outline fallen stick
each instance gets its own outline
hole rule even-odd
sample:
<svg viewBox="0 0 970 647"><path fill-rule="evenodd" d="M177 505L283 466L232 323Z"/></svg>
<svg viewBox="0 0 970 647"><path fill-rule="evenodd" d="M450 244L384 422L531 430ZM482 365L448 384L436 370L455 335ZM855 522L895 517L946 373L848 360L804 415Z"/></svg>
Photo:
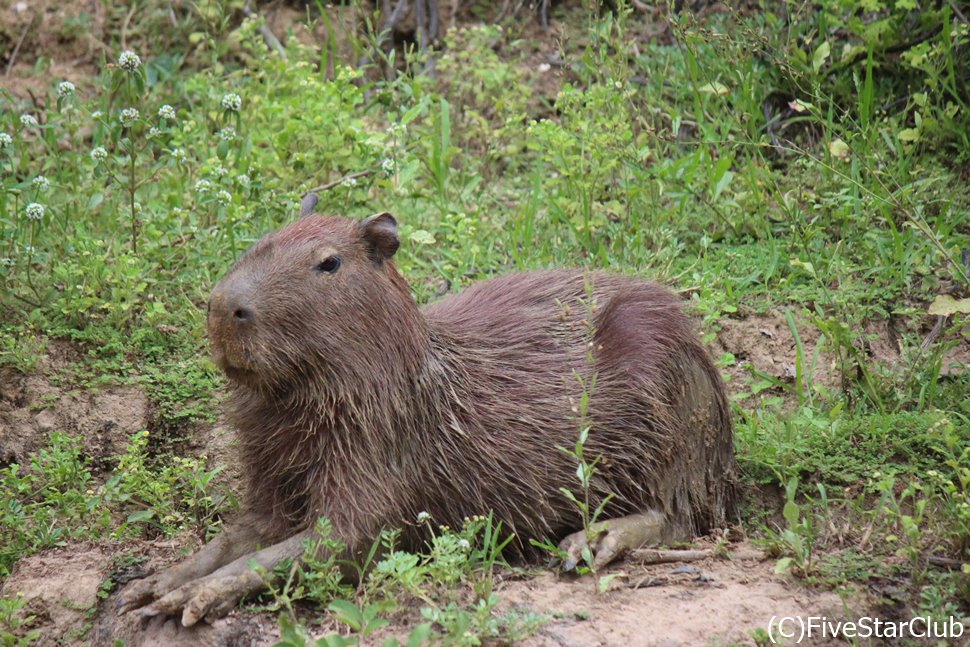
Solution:
<svg viewBox="0 0 970 647"><path fill-rule="evenodd" d="M259 33L261 34L267 46L276 51L283 60L287 59L285 51L281 43L268 27L266 26L264 21L258 28ZM251 9L251 0L247 0L243 8L243 14L248 18L258 18L259 14L255 12Z"/></svg>
<svg viewBox="0 0 970 647"><path fill-rule="evenodd" d="M675 550L642 548L629 552L629 558L641 564L656 564L699 561L718 556L713 549L697 549ZM726 556L729 560L761 560L765 558L764 552L755 550L729 551Z"/></svg>

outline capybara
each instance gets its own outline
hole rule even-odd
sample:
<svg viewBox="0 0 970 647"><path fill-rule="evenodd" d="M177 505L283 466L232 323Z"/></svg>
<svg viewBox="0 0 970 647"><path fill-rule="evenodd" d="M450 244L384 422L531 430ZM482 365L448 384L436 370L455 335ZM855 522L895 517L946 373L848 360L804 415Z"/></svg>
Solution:
<svg viewBox="0 0 970 647"><path fill-rule="evenodd" d="M118 605L124 611L141 606L143 616L182 612L183 625L226 612L242 597L265 586L247 564L251 559L269 569L283 557L298 557L318 518L325 515L352 555L368 549L383 528L401 528L403 544L415 549L423 539L417 516L424 511L437 523L460 528L465 517L492 512L516 538L512 545L527 556L532 538L562 540L568 566L574 565L586 540L579 512L559 489L579 490L576 460L561 449L574 447L581 428L589 428L584 450L587 461L598 460L589 492L593 506L610 495L593 549L599 566L629 548L687 538L727 524L735 513L735 467L729 411L721 379L675 294L652 282L616 274L568 269L511 273L474 284L461 292L420 309L391 260L399 245L395 219L385 212L361 220L313 215L315 197L305 199L300 219L258 240L216 285L209 301L208 327L212 358L229 379L228 413L239 434L248 481L246 513L192 558L124 590ZM589 406L580 411L584 390Z"/></svg>

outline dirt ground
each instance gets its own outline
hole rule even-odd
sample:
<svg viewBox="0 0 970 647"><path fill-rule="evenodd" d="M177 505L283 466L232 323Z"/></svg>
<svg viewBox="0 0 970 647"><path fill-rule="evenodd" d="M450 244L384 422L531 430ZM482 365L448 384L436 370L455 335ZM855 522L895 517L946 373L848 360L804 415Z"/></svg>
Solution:
<svg viewBox="0 0 970 647"><path fill-rule="evenodd" d="M833 619L856 617L866 609L856 597L850 610L835 593L809 590L773 572L773 561L751 557L759 553L743 543L732 548L750 557L734 561L714 559L691 563L642 566L627 562L610 570L621 573L605 594L597 593L592 578L567 578L548 571L532 577L502 581L495 590L502 601L501 608L528 611L553 618L521 644L527 647L624 645L650 647L751 644L750 630L766 627L773 616L823 615ZM43 635L42 644L77 644L110 645L120 638L125 644L170 647L248 645L272 645L279 637L273 617L241 610L211 624L184 630L175 619L156 619L142 628L134 617L116 617L110 599L98 604L98 588L111 569L111 559L121 546L89 543L54 549L22 560L3 588L3 594L23 593ZM183 540L123 546L152 553L155 564L173 558ZM390 633L406 636L406 626L391 626Z"/></svg>

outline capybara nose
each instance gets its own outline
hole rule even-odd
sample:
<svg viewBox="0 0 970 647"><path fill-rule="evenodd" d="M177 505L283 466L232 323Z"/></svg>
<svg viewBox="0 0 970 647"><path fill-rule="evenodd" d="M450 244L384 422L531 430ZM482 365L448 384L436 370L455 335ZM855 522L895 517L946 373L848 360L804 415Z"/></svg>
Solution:
<svg viewBox="0 0 970 647"><path fill-rule="evenodd" d="M234 322L238 325L248 324L253 318L253 314L251 310L245 307L233 307L232 314Z"/></svg>
<svg viewBox="0 0 970 647"><path fill-rule="evenodd" d="M248 284L235 282L228 285L216 287L209 301L209 313L210 323L237 328L251 326L255 320L255 309L252 304L251 293Z"/></svg>

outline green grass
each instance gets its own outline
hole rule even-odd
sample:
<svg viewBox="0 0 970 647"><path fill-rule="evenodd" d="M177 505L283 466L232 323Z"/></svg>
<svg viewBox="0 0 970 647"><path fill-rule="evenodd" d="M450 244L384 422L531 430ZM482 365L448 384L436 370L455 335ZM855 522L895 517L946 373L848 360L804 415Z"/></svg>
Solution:
<svg viewBox="0 0 970 647"><path fill-rule="evenodd" d="M456 30L445 37L434 80L417 73L378 83L347 66L356 56L290 44L285 62L267 50L251 21L239 24L215 5L197 7L195 48L189 58L172 47L125 69L110 64L78 92L59 91L54 78L40 110L2 95L0 130L11 138L0 152L0 365L29 374L53 340L70 340L83 358L54 379L83 388L129 383L142 385L155 406L163 439L149 446L137 438L112 474L91 474L75 442L56 436L30 467L4 469L3 571L21 556L63 541L104 533L166 534L212 521L209 467L168 457L171 440L213 417L221 379L205 354L204 307L210 286L254 239L295 217L301 192L351 173L370 172L321 193L318 211L358 216L389 209L400 221L403 244L397 263L423 303L446 281L454 290L494 273L565 264L653 276L691 290L691 303L709 340L723 319L782 312L789 327L814 327L823 336L818 349L798 343L795 381L742 376L736 403L737 448L747 492L788 490L775 509L749 509L744 530L767 543L798 576L832 586L863 585L873 572L903 580L902 604L930 613L968 614L970 545L970 376L940 374L945 350L970 343L966 315L955 314L928 347L926 305L939 295L967 296L970 196L965 190L970 153L966 54L969 30L950 10L823 1L821 9L798 5L791 23L770 12L672 17L670 40L635 43L638 14L615 17L572 7L561 8L567 62L558 94L542 97L529 88L549 72L525 65L531 44L521 22ZM494 626L492 592L475 591L472 602L423 593L434 602L424 620L441 636L470 622L482 636L517 632L511 625ZM900 365L889 369L868 355L865 322L889 320L899 333ZM840 514L869 525L882 541L840 546L826 520ZM827 386L813 379L826 360L841 369L842 383ZM926 562L933 555L959 560L964 570L938 571ZM319 64L337 53L333 79Z"/></svg>

